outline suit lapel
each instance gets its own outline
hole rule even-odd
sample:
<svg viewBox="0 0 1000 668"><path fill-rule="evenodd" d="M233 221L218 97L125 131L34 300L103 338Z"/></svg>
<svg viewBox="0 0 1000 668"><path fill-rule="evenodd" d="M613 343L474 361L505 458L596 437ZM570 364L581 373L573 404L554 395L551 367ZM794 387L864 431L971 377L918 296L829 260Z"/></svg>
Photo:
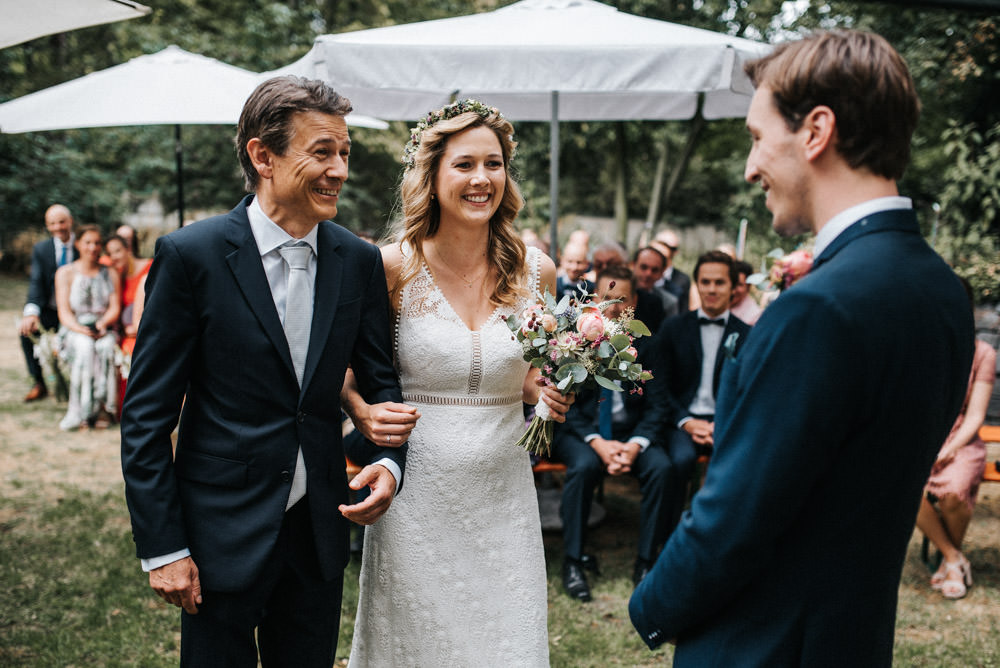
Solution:
<svg viewBox="0 0 1000 668"><path fill-rule="evenodd" d="M246 214L246 206L250 201L248 197L235 209L231 212L226 222L226 240L235 248L226 255L226 260L247 303L286 366L293 379L295 374L287 342L263 267L259 250L249 225L249 220Z"/></svg>
<svg viewBox="0 0 1000 668"><path fill-rule="evenodd" d="M325 221L320 223L317 238L317 270L314 291L314 305L309 344L302 385L303 393L309 385L329 336L342 286L343 260L340 255L339 243L336 239L332 222Z"/></svg>

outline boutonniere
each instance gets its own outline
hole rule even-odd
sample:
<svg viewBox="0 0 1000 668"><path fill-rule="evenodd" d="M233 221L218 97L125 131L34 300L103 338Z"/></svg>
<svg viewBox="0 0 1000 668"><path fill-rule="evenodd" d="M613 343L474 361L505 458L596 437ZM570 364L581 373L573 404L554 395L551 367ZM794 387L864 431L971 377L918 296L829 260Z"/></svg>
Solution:
<svg viewBox="0 0 1000 668"><path fill-rule="evenodd" d="M726 358L730 360L734 360L736 356L736 347L739 336L739 332L732 332L725 340L723 347Z"/></svg>

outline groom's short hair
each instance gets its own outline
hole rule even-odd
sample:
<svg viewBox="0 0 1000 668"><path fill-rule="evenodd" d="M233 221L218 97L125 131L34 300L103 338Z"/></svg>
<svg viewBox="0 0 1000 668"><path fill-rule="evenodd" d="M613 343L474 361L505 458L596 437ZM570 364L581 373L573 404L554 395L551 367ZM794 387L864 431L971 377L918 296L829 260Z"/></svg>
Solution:
<svg viewBox="0 0 1000 668"><path fill-rule="evenodd" d="M247 191L255 192L260 178L248 153L247 144L252 138L259 138L266 147L278 155L284 155L291 140L293 115L298 112L315 111L330 115L345 116L352 111L351 103L347 98L340 95L324 82L291 75L270 78L260 84L251 94L244 104L239 121L235 141Z"/></svg>
<svg viewBox="0 0 1000 668"><path fill-rule="evenodd" d="M744 68L755 87L766 86L770 91L777 109L792 132L797 131L810 111L818 106L827 106L833 111L836 121L836 150L852 169L866 168L877 175L898 181L909 162L911 139L919 117L920 105L913 80L904 60L884 38L876 34L850 30L836 30L814 33L800 40L780 44L768 55L745 64Z"/></svg>

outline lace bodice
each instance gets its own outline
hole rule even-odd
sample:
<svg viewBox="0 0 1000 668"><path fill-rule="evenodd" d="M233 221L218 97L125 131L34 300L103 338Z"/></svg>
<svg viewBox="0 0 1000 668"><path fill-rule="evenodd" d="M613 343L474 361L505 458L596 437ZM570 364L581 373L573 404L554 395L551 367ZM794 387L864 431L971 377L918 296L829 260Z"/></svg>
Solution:
<svg viewBox="0 0 1000 668"><path fill-rule="evenodd" d="M534 300L526 295L512 307L497 307L478 330L470 330L450 305L425 264L416 277L405 286L396 323L394 347L395 357L405 401L417 397L435 397L441 400L459 398L472 404L489 405L515 397L519 402L522 382L527 371L527 363L522 360L520 345L513 339L504 319L511 314L518 313ZM527 257L530 285L538 289L540 250L529 248Z"/></svg>

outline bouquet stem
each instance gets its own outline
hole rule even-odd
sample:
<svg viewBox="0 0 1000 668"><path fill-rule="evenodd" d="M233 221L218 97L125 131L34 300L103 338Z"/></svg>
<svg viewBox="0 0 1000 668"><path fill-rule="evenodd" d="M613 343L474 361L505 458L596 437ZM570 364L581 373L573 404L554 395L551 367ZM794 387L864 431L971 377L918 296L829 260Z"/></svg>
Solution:
<svg viewBox="0 0 1000 668"><path fill-rule="evenodd" d="M536 407L535 415L522 437L517 441L516 445L523 448L531 454L547 457L550 455L554 429L554 423L549 417L549 410L547 404L540 400Z"/></svg>

